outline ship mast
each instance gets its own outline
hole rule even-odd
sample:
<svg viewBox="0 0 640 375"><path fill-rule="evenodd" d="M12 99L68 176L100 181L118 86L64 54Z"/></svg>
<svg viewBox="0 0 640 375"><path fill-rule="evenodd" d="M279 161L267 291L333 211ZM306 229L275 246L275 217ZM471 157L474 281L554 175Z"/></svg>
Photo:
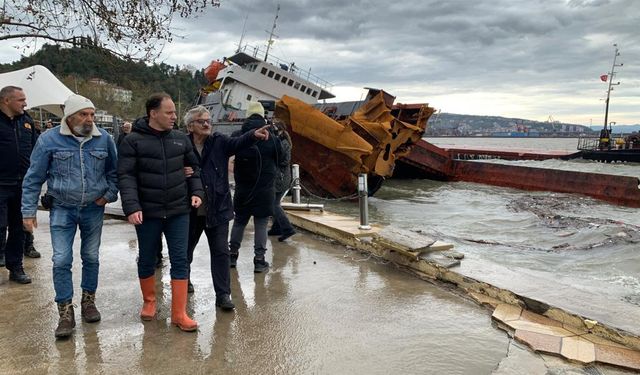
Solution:
<svg viewBox="0 0 640 375"><path fill-rule="evenodd" d="M616 64L616 58L620 55L619 50L617 44L613 44L615 49L612 67L611 71L608 74L609 78L608 81L609 81L607 93L606 102L604 122L604 129L606 132L608 125L608 115L610 99L610 94L613 89L612 85L613 86L617 86L621 82L613 83L613 79L615 75L615 68L623 66L622 62L621 64Z"/></svg>
<svg viewBox="0 0 640 375"><path fill-rule="evenodd" d="M241 51L242 47L243 40L246 34L246 24L248 17L248 15L246 15L244 21L241 35L240 40L238 44L238 49L237 47L236 53L238 53Z"/></svg>
<svg viewBox="0 0 640 375"><path fill-rule="evenodd" d="M277 8L276 13L271 31L270 30L269 38L267 42L267 46L265 55L264 60L266 62L268 57L270 48L271 46L274 42L273 38L278 36L274 34L274 33L276 26L276 21L277 21L280 8L280 4L277 4Z"/></svg>

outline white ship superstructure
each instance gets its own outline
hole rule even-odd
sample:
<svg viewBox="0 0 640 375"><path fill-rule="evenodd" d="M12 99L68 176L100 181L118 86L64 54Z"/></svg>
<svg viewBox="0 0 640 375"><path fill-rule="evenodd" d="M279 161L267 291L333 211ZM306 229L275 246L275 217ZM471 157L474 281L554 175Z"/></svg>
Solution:
<svg viewBox="0 0 640 375"><path fill-rule="evenodd" d="M201 103L210 110L213 122L232 122L243 118L249 101L262 101L277 100L285 95L296 98L310 104L314 104L321 100L328 99L336 97L329 91L329 83L312 74L310 70L302 70L293 63L286 63L277 57L265 55L267 60L256 57L264 52L257 47L245 46L232 56L225 59L223 68L218 71L215 79L210 86L214 91L208 94Z"/></svg>

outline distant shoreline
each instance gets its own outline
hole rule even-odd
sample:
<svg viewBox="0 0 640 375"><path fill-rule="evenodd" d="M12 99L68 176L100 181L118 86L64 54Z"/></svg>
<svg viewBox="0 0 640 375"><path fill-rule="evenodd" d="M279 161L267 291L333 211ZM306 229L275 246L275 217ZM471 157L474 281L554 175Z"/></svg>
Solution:
<svg viewBox="0 0 640 375"><path fill-rule="evenodd" d="M558 139L577 138L581 137L581 135L560 136L556 135L550 136L478 136L470 135L466 136L444 135L423 135L423 138L485 138L508 139L516 139L539 138L549 138ZM598 134L595 134L591 136L585 136L583 134L582 137L594 138L598 138ZM623 136L629 134L620 134ZM617 134L614 135L617 136Z"/></svg>

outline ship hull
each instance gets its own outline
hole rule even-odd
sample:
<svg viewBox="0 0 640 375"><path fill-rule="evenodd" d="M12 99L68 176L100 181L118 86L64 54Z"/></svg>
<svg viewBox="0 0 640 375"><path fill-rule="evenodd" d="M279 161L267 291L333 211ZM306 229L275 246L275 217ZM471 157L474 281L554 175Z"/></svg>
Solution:
<svg viewBox="0 0 640 375"><path fill-rule="evenodd" d="M632 149L628 150L582 150L582 159L593 160L603 162L631 162L640 163L640 149Z"/></svg>

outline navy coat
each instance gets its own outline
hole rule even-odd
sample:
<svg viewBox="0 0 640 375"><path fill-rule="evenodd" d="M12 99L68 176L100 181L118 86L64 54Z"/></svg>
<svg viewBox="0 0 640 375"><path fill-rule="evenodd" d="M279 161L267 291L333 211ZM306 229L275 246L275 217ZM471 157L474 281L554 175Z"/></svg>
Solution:
<svg viewBox="0 0 640 375"><path fill-rule="evenodd" d="M240 150L253 146L257 141L252 132L249 132L239 137L229 137L220 133L215 132L210 136L206 138L201 156L196 153L200 160L201 170L201 178L205 193L206 215L206 223L207 227L211 227L226 223L234 218L234 214L229 183L228 163L230 157ZM190 136L191 142L194 137Z"/></svg>

